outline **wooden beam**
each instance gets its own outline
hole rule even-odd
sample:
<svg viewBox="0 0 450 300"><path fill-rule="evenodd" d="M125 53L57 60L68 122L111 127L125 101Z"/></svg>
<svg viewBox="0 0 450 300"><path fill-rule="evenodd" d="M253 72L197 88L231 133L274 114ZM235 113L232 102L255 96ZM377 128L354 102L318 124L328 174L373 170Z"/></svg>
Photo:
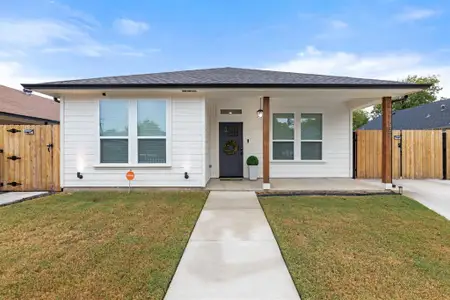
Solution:
<svg viewBox="0 0 450 300"><path fill-rule="evenodd" d="M382 182L386 184L386 189L392 184L392 156L391 158L392 150L392 97L383 97L382 100Z"/></svg>
<svg viewBox="0 0 450 300"><path fill-rule="evenodd" d="M263 189L270 189L270 97L263 97Z"/></svg>

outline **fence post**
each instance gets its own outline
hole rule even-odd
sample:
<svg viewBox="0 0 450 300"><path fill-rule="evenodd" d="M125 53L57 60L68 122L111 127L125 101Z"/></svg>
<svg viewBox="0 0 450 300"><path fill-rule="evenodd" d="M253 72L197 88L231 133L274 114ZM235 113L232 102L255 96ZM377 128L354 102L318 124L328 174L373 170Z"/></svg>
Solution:
<svg viewBox="0 0 450 300"><path fill-rule="evenodd" d="M354 131L353 134L353 174L352 178L355 179L357 178L357 131Z"/></svg>
<svg viewBox="0 0 450 300"><path fill-rule="evenodd" d="M399 166L400 164L399 176L401 180L403 177L403 133L401 129L400 131L400 141L399 143L400 159Z"/></svg>
<svg viewBox="0 0 450 300"><path fill-rule="evenodd" d="M442 133L442 143L443 161L443 180L446 180L447 178L447 135L445 130L443 130Z"/></svg>

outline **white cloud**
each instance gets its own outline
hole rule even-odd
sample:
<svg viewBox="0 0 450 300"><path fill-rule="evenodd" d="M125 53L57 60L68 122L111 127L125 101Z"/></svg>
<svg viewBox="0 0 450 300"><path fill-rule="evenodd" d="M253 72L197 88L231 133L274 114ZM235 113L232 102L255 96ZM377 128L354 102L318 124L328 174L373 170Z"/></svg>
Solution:
<svg viewBox="0 0 450 300"><path fill-rule="evenodd" d="M61 3L57 1L52 0L48 2L55 7L54 8L58 11L58 15L62 15L71 21L75 23L91 29L101 26L100 22L94 17L82 11L73 8L67 5Z"/></svg>
<svg viewBox="0 0 450 300"><path fill-rule="evenodd" d="M21 90L22 88L21 83L27 83L46 82L53 81L62 80L62 78L51 77L45 76L39 76L29 75L30 73L34 74L30 70L19 63L14 61L0 61L0 84L3 85Z"/></svg>
<svg viewBox="0 0 450 300"><path fill-rule="evenodd" d="M43 53L71 53L84 56L93 57L99 57L105 55L119 55L130 56L130 52L135 56L145 56L147 52L137 50L127 45L113 44L106 44L92 37L90 30L72 23L62 21L43 19L0 19L0 39L2 42L0 45L0 50L3 54L13 50L32 51L38 49Z"/></svg>
<svg viewBox="0 0 450 300"><path fill-rule="evenodd" d="M123 19L119 19L114 22L114 26L119 33L125 35L132 36L139 35L145 32L149 29L149 25L148 24L144 22L136 21L130 19L126 19L122 18Z"/></svg>
<svg viewBox="0 0 450 300"><path fill-rule="evenodd" d="M332 28L337 30L342 29L348 28L349 24L341 20L332 20L331 19L330 24Z"/></svg>
<svg viewBox="0 0 450 300"><path fill-rule="evenodd" d="M450 97L450 63L437 65L433 64L429 59L429 55L422 53L417 53L411 52L361 54L346 52L326 52L320 51L312 46L310 46L291 60L270 66L266 69L295 72L346 76L395 80L400 80L409 75L419 75L423 76L432 75L438 75L444 88L440 95Z"/></svg>
<svg viewBox="0 0 450 300"><path fill-rule="evenodd" d="M425 19L429 18L438 14L438 11L432 9L420 8L405 8L404 11L396 15L396 19L403 22L414 21L422 20Z"/></svg>
<svg viewBox="0 0 450 300"><path fill-rule="evenodd" d="M85 34L71 24L51 20L39 19L24 20L16 19L0 19L0 38L2 41L2 46L23 47L39 47L55 41L62 41L69 42L74 39L78 40L81 38L86 38Z"/></svg>

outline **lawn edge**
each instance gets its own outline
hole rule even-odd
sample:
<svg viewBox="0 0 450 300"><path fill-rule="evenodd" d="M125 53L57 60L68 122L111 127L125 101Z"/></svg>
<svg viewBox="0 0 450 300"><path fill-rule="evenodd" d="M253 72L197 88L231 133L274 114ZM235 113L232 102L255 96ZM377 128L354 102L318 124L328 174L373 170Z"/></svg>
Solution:
<svg viewBox="0 0 450 300"><path fill-rule="evenodd" d="M180 263L183 256L186 250L188 244L195 228L199 219L200 215L202 212L205 206L210 193L210 191L205 191L206 196L204 202L204 203L196 217L196 220L194 226L193 225L191 232L190 230L189 236L184 246L184 249L179 257L175 267L175 270L172 275L165 289L164 297L167 295L169 288L172 282Z"/></svg>
<svg viewBox="0 0 450 300"><path fill-rule="evenodd" d="M260 195L259 196L257 192L256 194L258 201L259 204L261 208L265 218L268 223L273 236L277 244L279 250L281 254L281 256L286 267L293 284L301 300L302 299L303 299L301 293L297 287L294 280L290 269L288 263L287 263L283 252L281 248L280 247L279 241L277 237L277 236L273 230L271 221L270 220L267 216L266 212L263 205L261 204Z"/></svg>

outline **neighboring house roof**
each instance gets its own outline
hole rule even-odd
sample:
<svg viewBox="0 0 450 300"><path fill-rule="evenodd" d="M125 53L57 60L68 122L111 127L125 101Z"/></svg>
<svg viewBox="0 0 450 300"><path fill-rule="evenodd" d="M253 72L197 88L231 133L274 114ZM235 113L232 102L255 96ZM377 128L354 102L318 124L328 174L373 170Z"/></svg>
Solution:
<svg viewBox="0 0 450 300"><path fill-rule="evenodd" d="M59 121L59 104L50 99L49 99L35 95L27 95L21 91L1 85L0 86L0 114L12 115L22 117L29 117L31 118L52 121Z"/></svg>
<svg viewBox="0 0 450 300"><path fill-rule="evenodd" d="M296 73L264 70L233 68L215 68L211 69L205 69L181 71L147 74L96 78L43 83L35 84L23 84L24 88L34 89L57 88L62 89L85 88L112 88L116 87L141 88L157 88L192 87L196 88L233 87L249 88L253 87L280 88L311 88L316 87L323 88L325 87L332 88L426 88L430 85L420 85L403 82L369 79Z"/></svg>
<svg viewBox="0 0 450 300"><path fill-rule="evenodd" d="M392 117L392 129L397 130L420 129L429 129L450 128L450 99L430 103L407 109L395 111ZM381 130L381 116L370 121L359 129L363 130Z"/></svg>

